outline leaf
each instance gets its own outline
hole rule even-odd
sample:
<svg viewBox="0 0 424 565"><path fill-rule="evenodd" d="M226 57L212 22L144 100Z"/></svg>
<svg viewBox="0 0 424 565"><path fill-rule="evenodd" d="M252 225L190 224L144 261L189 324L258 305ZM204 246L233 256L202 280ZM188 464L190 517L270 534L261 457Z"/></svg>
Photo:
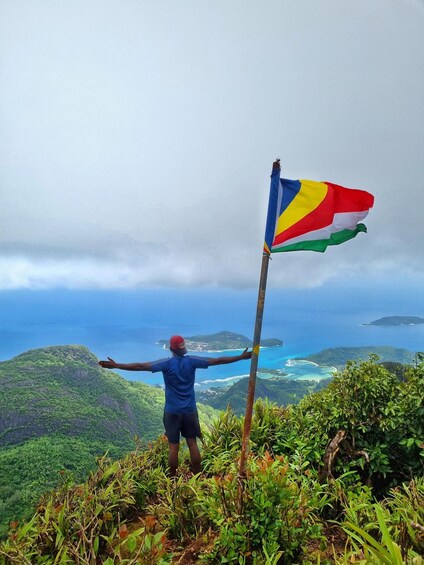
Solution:
<svg viewBox="0 0 424 565"><path fill-rule="evenodd" d="M138 537L145 532L145 528L143 527L142 527L135 530L132 533L133 536L137 538Z"/></svg>
<svg viewBox="0 0 424 565"><path fill-rule="evenodd" d="M399 564L402 564L403 562L400 550L398 546L394 543L391 537L384 519L383 513L381 508L379 505L375 505L376 514L382 534L382 539L389 551L392 558L396 560Z"/></svg>
<svg viewBox="0 0 424 565"><path fill-rule="evenodd" d="M393 565L390 555L386 548L385 548L364 530L352 523L346 521L346 529L344 525L343 529L352 537L361 543L361 545L367 547L370 552L374 553L378 557L387 565ZM368 545L364 542L368 542Z"/></svg>
<svg viewBox="0 0 424 565"><path fill-rule="evenodd" d="M119 529L119 535L120 539L126 539L128 536L129 532L126 524L123 524Z"/></svg>
<svg viewBox="0 0 424 565"><path fill-rule="evenodd" d="M137 539L135 536L131 535L129 535L127 541L127 548L130 553L133 553L137 545Z"/></svg>
<svg viewBox="0 0 424 565"><path fill-rule="evenodd" d="M60 529L57 529L57 532L55 542L55 547L58 548L63 544L64 538L64 537Z"/></svg>
<svg viewBox="0 0 424 565"><path fill-rule="evenodd" d="M150 551L152 545L151 540L151 535L147 534L144 541L144 546L147 551Z"/></svg>
<svg viewBox="0 0 424 565"><path fill-rule="evenodd" d="M25 538L25 536L34 524L35 522L36 514L27 524L20 529L19 534L19 538L21 539Z"/></svg>
<svg viewBox="0 0 424 565"><path fill-rule="evenodd" d="M65 547L61 556L60 562L60 565L68 565L73 562L72 561L68 556L68 549Z"/></svg>
<svg viewBox="0 0 424 565"><path fill-rule="evenodd" d="M154 543L154 544L163 543L166 537L166 533L164 532L159 532L155 534L153 539Z"/></svg>
<svg viewBox="0 0 424 565"><path fill-rule="evenodd" d="M149 530L153 529L157 521L156 517L152 515L147 515L145 518L145 524L147 529Z"/></svg>
<svg viewBox="0 0 424 565"><path fill-rule="evenodd" d="M116 473L119 467L119 461L116 461L110 465L104 472L102 477L101 478L101 482L104 484L107 480L112 474Z"/></svg>
<svg viewBox="0 0 424 565"><path fill-rule="evenodd" d="M94 513L95 516L97 516L103 511L104 507L102 504L98 503L97 502L96 507Z"/></svg>

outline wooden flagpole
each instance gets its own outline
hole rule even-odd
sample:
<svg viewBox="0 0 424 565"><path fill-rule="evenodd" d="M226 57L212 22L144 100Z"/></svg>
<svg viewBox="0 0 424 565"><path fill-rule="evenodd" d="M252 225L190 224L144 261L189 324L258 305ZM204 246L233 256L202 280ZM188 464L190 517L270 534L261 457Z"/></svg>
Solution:
<svg viewBox="0 0 424 565"><path fill-rule="evenodd" d="M263 253L259 285L254 333L252 355L251 360L244 424L238 479L238 488L237 507L240 514L242 512L243 504L243 495L244 483L246 474L245 471L251 428L258 362L265 300L266 289L268 269L270 257L269 253L265 252ZM280 169L280 161L278 158L273 164L273 172Z"/></svg>

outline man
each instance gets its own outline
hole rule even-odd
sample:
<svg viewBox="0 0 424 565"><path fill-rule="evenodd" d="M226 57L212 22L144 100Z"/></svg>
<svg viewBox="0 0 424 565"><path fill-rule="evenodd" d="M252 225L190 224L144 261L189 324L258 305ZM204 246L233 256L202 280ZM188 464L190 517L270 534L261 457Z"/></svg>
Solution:
<svg viewBox="0 0 424 565"><path fill-rule="evenodd" d="M98 365L108 369L117 369L133 371L139 371L162 372L165 385L165 407L163 420L169 447L169 467L171 476L175 476L178 465L178 457L180 438L180 434L185 438L190 452L191 469L196 474L200 472L201 457L197 442L197 437L201 438L201 434L194 392L195 372L198 368L206 369L210 366L233 363L242 360L249 360L253 354L246 348L240 356L226 356L215 358L207 358L187 355L184 338L178 335L171 336L169 346L173 357L152 362L121 364L110 358L106 361L100 361Z"/></svg>

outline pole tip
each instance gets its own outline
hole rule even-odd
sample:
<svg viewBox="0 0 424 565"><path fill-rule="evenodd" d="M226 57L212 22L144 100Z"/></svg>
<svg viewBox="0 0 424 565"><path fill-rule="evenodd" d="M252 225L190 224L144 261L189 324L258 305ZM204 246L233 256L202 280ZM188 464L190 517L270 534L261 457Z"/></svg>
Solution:
<svg viewBox="0 0 424 565"><path fill-rule="evenodd" d="M276 158L276 159L273 163L273 170L277 169L279 170L281 169L280 162L280 158Z"/></svg>

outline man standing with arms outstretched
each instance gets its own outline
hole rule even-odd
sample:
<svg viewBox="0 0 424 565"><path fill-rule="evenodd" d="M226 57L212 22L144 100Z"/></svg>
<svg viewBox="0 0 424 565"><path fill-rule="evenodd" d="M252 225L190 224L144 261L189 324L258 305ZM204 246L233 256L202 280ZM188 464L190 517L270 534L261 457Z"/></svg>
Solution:
<svg viewBox="0 0 424 565"><path fill-rule="evenodd" d="M249 360L253 354L246 349L239 356L225 356L217 358L200 357L187 355L184 338L178 335L171 337L169 346L172 353L171 358L150 362L122 364L116 362L110 358L106 361L100 361L99 365L104 368L137 371L162 372L165 385L165 407L163 420L169 447L169 460L170 475L175 476L178 465L178 457L180 438L180 434L185 438L190 452L191 470L196 474L201 471L201 457L197 442L197 437L201 438L201 432L198 417L194 391L195 373L196 369L206 369L210 366L233 363L242 360Z"/></svg>

